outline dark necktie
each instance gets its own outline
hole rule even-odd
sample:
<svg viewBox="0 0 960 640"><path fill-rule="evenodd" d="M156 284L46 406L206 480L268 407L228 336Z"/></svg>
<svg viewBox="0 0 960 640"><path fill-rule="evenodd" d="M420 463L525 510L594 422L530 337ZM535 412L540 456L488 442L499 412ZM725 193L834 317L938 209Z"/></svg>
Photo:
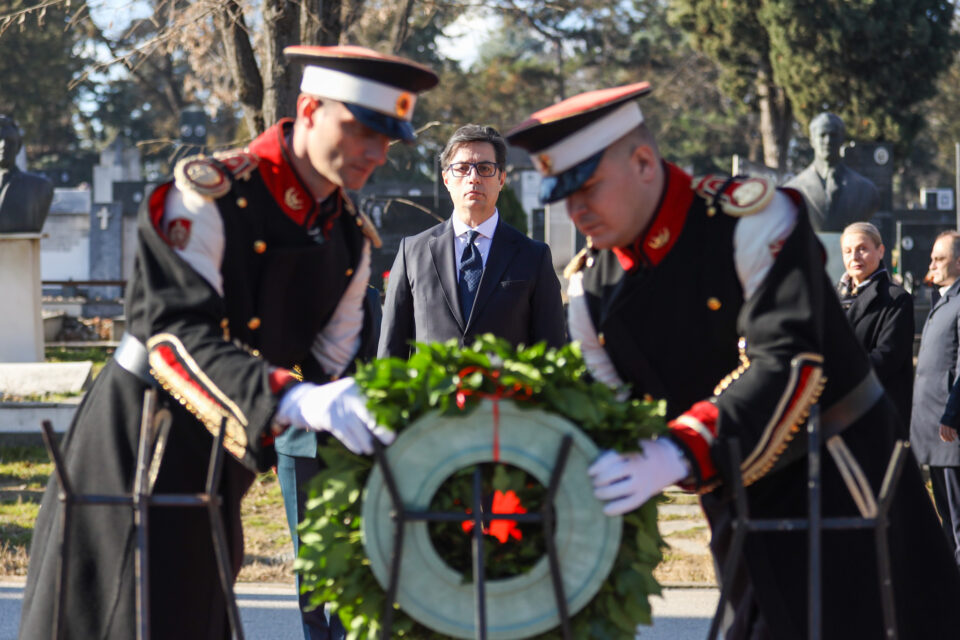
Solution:
<svg viewBox="0 0 960 640"><path fill-rule="evenodd" d="M483 270L482 258L480 252L475 243L478 233L475 229L467 232L467 244L461 257L460 276L460 300L464 321L468 322Z"/></svg>

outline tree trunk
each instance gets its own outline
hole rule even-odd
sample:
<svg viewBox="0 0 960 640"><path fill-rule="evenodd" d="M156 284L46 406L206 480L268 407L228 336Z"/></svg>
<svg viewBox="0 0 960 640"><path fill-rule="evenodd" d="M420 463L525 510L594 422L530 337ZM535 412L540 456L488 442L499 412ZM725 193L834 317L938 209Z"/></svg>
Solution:
<svg viewBox="0 0 960 640"><path fill-rule="evenodd" d="M788 147L793 120L791 104L782 87L777 86L771 79L772 75L766 70L762 70L758 73L757 90L759 98L760 120L760 128L763 147L763 161L765 165L782 173L787 170L787 161Z"/></svg>
<svg viewBox="0 0 960 640"><path fill-rule="evenodd" d="M265 129L262 109L264 96L263 84L243 17L242 9L234 0L230 0L224 4L223 9L218 16L225 46L227 66L238 92L238 99L242 107L248 132L252 137Z"/></svg>
<svg viewBox="0 0 960 640"><path fill-rule="evenodd" d="M283 48L300 43L295 41L300 36L299 9L296 3L290 0L264 0L262 7L264 26L264 47L262 59L262 75L264 87L262 110L265 128L271 126L284 117L294 116L299 89L300 69L295 65L286 65L283 55Z"/></svg>
<svg viewBox="0 0 960 640"><path fill-rule="evenodd" d="M300 0L300 14L301 44L329 46L338 45L342 28L341 14L342 8L342 0Z"/></svg>
<svg viewBox="0 0 960 640"><path fill-rule="evenodd" d="M396 20L391 40L391 53L398 54L403 44L409 36L409 20L414 2L414 0L404 0L403 5L400 9L400 12Z"/></svg>

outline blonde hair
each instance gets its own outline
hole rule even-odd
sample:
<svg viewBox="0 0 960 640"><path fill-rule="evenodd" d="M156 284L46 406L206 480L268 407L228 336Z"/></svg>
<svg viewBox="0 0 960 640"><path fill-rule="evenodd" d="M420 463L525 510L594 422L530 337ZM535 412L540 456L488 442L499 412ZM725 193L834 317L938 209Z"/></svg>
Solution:
<svg viewBox="0 0 960 640"><path fill-rule="evenodd" d="M843 231L841 235L841 239L849 234L854 233L862 234L871 239L877 248L883 245L882 240L879 230L873 224L866 222L856 222L847 226Z"/></svg>

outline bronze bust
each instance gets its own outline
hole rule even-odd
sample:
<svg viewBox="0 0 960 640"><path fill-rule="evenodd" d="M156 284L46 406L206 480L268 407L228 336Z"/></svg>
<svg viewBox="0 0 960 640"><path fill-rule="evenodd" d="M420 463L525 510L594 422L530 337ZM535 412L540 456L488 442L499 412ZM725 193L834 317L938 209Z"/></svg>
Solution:
<svg viewBox="0 0 960 640"><path fill-rule="evenodd" d="M22 140L19 128L14 120L6 116L0 115L0 233L9 233L40 232L50 209L53 195L53 184L44 177L21 171L14 162L22 144Z"/></svg>
<svg viewBox="0 0 960 640"><path fill-rule="evenodd" d="M851 223L868 221L879 207L879 192L872 182L844 164L840 157L840 149L845 137L845 127L841 119L834 114L825 112L813 118L809 125L810 139L815 155L813 163L788 182L786 186L795 188L802 192L807 203L810 222L816 231L829 232L840 232Z"/></svg>

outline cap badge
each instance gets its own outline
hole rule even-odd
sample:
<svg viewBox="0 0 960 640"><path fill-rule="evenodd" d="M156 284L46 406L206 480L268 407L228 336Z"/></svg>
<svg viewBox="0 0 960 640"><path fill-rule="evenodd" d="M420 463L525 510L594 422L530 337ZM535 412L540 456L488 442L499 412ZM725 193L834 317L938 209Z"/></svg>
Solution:
<svg viewBox="0 0 960 640"><path fill-rule="evenodd" d="M647 245L650 249L657 250L662 249L669 242L671 234L669 228L664 228L659 232L648 240Z"/></svg>
<svg viewBox="0 0 960 640"><path fill-rule="evenodd" d="M296 211L303 209L304 205L303 199L298 191L295 187L289 187L284 194L284 204L290 209Z"/></svg>
<svg viewBox="0 0 960 640"><path fill-rule="evenodd" d="M553 161L550 155L546 153L541 153L536 157L541 173L548 175L552 174L553 168Z"/></svg>
<svg viewBox="0 0 960 640"><path fill-rule="evenodd" d="M412 109L413 103L412 95L408 92L404 92L397 98L395 106L395 114L398 118L405 119Z"/></svg>

